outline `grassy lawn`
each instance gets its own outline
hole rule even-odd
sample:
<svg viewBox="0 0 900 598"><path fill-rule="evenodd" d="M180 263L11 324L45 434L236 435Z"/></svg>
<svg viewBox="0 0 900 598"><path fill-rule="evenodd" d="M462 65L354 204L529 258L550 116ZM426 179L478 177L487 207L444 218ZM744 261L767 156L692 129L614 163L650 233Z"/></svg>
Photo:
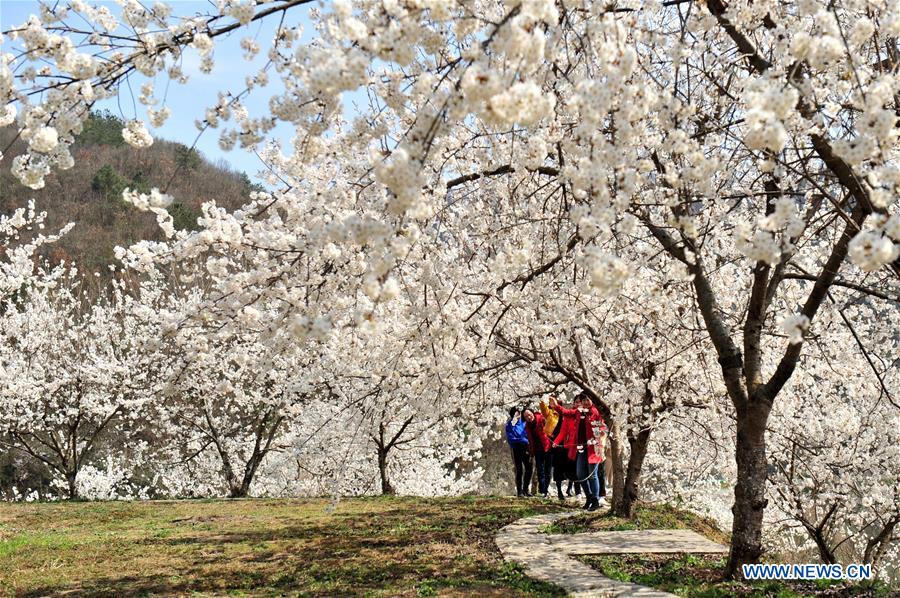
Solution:
<svg viewBox="0 0 900 598"><path fill-rule="evenodd" d="M529 579L517 568L504 563L492 539L501 526L524 516L559 509L556 504L503 498L464 497L448 499L368 498L341 500L332 511L325 500L240 500L19 504L0 504L0 596L38 596L64 594L106 596L169 595L173 594L262 596L283 595L461 596L474 594L492 596L563 595L556 587Z"/></svg>

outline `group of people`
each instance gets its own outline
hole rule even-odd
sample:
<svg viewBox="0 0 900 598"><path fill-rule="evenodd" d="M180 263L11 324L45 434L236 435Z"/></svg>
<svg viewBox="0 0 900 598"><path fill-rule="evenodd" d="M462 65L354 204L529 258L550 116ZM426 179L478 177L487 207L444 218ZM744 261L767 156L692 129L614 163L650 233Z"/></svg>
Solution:
<svg viewBox="0 0 900 598"><path fill-rule="evenodd" d="M530 491L533 469L536 470L539 494L548 499L551 476L555 482L559 500L566 500L562 487L564 482L568 482L566 494L570 496L574 485L576 495L582 493L587 497L583 508L592 512L605 504L606 489L604 464L608 427L587 393L579 393L571 406L565 406L552 394L547 402L540 401L538 412L527 406L517 406L510 409L506 429L507 442L510 446L515 467L516 490L519 497L533 496Z"/></svg>

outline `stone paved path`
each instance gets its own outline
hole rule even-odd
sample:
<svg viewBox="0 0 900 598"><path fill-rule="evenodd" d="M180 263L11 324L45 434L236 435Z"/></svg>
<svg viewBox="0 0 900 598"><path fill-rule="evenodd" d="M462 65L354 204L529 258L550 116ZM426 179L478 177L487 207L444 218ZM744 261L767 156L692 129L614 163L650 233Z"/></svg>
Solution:
<svg viewBox="0 0 900 598"><path fill-rule="evenodd" d="M556 534L547 536L551 544L563 547L571 554L611 554L634 553L728 553L728 548L710 540L692 530L632 530L624 531L593 532L574 534Z"/></svg>
<svg viewBox="0 0 900 598"><path fill-rule="evenodd" d="M689 530L655 530L612 532L595 532L568 535L560 534L543 534L538 531L541 527L563 518L572 516L581 511L574 511L540 515L521 519L501 529L495 540L505 559L520 564L529 576L561 586L573 596L580 598L601 597L670 598L674 595L640 585L614 580L600 575L597 571L570 556L581 554L654 553L689 552L710 553L727 552L727 548L713 542Z"/></svg>

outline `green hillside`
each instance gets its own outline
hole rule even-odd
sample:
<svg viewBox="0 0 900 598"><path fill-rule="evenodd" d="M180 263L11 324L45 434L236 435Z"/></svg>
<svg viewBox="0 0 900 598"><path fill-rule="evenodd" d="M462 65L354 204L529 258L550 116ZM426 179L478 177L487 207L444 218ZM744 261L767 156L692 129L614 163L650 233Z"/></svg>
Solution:
<svg viewBox="0 0 900 598"><path fill-rule="evenodd" d="M162 235L153 215L141 212L121 200L121 191L127 187L147 192L152 187L164 188L176 201L169 209L178 228L194 228L203 202L214 199L225 208L234 209L245 203L255 186L244 173L231 170L224 162L210 163L198 152L180 143L157 139L150 148L138 149L125 144L121 136L122 120L107 112L93 114L72 150L76 165L68 171L55 171L46 177L46 186L39 190L32 190L20 184L10 171L13 158L25 151L26 143L15 137L15 127L0 128L0 148L11 146L0 161L0 213L8 213L34 199L37 209L48 213L46 231L54 232L69 222L76 222L74 229L57 243L47 249L44 256L54 262L75 262L82 271L101 273L104 277L115 260L113 250L116 245L126 246L141 239L160 240Z"/></svg>

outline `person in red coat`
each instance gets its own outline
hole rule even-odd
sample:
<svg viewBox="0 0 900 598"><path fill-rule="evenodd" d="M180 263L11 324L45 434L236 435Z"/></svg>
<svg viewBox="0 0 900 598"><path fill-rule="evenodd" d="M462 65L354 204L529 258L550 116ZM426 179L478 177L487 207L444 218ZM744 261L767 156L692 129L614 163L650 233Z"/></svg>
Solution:
<svg viewBox="0 0 900 598"><path fill-rule="evenodd" d="M551 441L552 465L552 476L556 484L559 501L564 501L568 495L570 498L573 494L573 487L576 497L581 495L581 485L577 481L575 461L568 458L568 449L561 444L567 433L567 427L573 423L571 419L562 417L554 410L549 407L550 403L558 400L555 395L551 395L547 406L541 405L543 414L545 409L554 415L557 421L553 431L549 436ZM569 482L565 495L563 494L562 487L563 482Z"/></svg>
<svg viewBox="0 0 900 598"><path fill-rule="evenodd" d="M550 481L552 452L550 452L551 442L544 429L545 420L540 413L536 413L530 408L525 408L523 412L523 418L526 424L529 450L534 457L539 492L544 498L548 498L548 489Z"/></svg>
<svg viewBox="0 0 900 598"><path fill-rule="evenodd" d="M563 417L563 424L555 443L565 447L568 451L568 457L576 462L576 474L587 498L584 508L593 512L605 503L605 477L602 473L607 430L604 420L586 393L580 393L575 400L575 408L567 409L554 400L550 404Z"/></svg>

